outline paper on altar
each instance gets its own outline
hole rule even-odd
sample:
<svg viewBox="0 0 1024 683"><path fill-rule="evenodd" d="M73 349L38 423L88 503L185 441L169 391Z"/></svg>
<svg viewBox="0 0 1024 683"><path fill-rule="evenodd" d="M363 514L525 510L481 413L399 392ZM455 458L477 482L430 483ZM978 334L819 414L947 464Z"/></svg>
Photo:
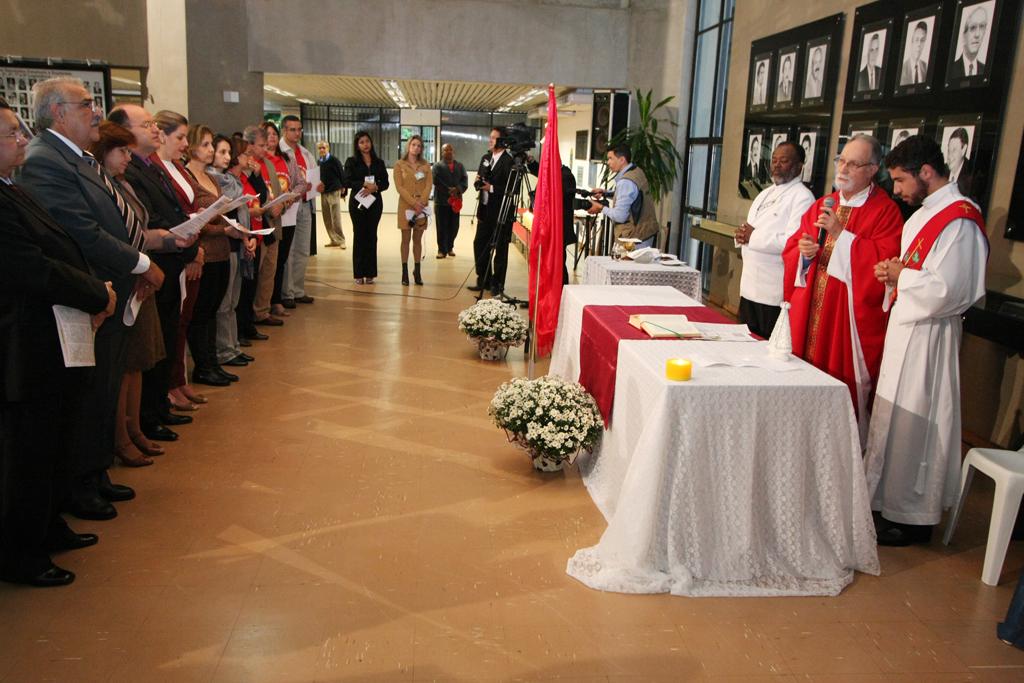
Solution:
<svg viewBox="0 0 1024 683"><path fill-rule="evenodd" d="M364 188L356 194L355 198L358 204L364 209L368 208L377 200L374 194L366 192Z"/></svg>
<svg viewBox="0 0 1024 683"><path fill-rule="evenodd" d="M703 335L701 330L684 315L662 314L638 314L629 316L629 325L641 330L653 338L699 338Z"/></svg>
<svg viewBox="0 0 1024 683"><path fill-rule="evenodd" d="M133 292L126 305L123 316L123 322L125 326L132 327L136 320L142 301L138 298L137 294Z"/></svg>
<svg viewBox="0 0 1024 683"><path fill-rule="evenodd" d="M753 338L746 324L727 324L705 323L701 322L695 324L700 331L704 340L738 342L754 342L758 340Z"/></svg>
<svg viewBox="0 0 1024 683"><path fill-rule="evenodd" d="M766 354L765 347L752 347L752 353L739 356L714 354L713 352L702 351L698 353L687 353L689 360L698 367L724 366L737 368L744 367L753 367L780 372L785 372L799 370L807 367L805 364L772 357Z"/></svg>
<svg viewBox="0 0 1024 683"><path fill-rule="evenodd" d="M64 361L65 367L86 367L95 366L94 338L95 334L91 322L91 317L87 312L61 305L53 305L53 309Z"/></svg>
<svg viewBox="0 0 1024 683"><path fill-rule="evenodd" d="M250 235L267 235L273 233L275 228L265 228L257 230L249 230L233 219L229 217L225 217L225 219L231 227L243 234Z"/></svg>
<svg viewBox="0 0 1024 683"><path fill-rule="evenodd" d="M199 233L203 227L212 220L228 209L224 208L233 201L223 195L208 207L200 212L195 214L188 220L170 229L170 232L180 237L189 238Z"/></svg>
<svg viewBox="0 0 1024 683"><path fill-rule="evenodd" d="M299 198L299 194L294 192L285 192L263 205L263 209L265 210L295 198Z"/></svg>

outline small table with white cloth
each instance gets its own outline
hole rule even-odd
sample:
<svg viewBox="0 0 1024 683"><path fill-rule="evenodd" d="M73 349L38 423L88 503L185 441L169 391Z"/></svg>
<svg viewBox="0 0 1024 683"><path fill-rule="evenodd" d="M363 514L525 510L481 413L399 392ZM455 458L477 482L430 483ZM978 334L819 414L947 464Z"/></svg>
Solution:
<svg viewBox="0 0 1024 683"><path fill-rule="evenodd" d="M579 550L568 562L567 573L593 588L607 591L705 596L766 595L836 595L852 581L854 571L879 574L875 537L852 404L846 385L797 358L775 369L751 366L764 356L766 342L730 342L675 340L621 340L619 344L612 422L596 451L577 460L586 488L609 524L597 546ZM692 300L666 287L596 287L583 285L565 287L550 373L575 381L579 378L580 323L585 305L645 305L694 306ZM694 360L693 380L676 383L665 378L665 361L675 356Z"/></svg>
<svg viewBox="0 0 1024 683"><path fill-rule="evenodd" d="M672 266L659 263L637 263L630 260L616 260L608 256L589 256L586 260L583 284L592 285L631 285L670 286L699 302L701 298L701 275L699 271L685 264Z"/></svg>

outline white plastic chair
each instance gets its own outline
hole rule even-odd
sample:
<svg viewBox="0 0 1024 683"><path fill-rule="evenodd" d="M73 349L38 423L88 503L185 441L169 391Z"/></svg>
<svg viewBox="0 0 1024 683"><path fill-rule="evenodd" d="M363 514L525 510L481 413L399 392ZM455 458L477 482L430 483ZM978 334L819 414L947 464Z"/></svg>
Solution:
<svg viewBox="0 0 1024 683"><path fill-rule="evenodd" d="M1024 491L1024 446L1018 451L984 448L973 448L968 452L962 467L960 495L955 509L949 520L943 540L943 545L948 545L956 528L975 470L979 470L994 480L995 488L993 505L982 575L983 583L993 586L998 585L1003 563Z"/></svg>

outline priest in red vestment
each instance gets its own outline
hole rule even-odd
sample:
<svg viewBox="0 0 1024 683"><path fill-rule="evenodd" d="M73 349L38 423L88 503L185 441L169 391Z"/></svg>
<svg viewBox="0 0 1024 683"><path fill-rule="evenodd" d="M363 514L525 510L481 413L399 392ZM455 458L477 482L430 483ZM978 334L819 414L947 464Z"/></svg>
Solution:
<svg viewBox="0 0 1024 683"><path fill-rule="evenodd" d="M881 359L887 320L887 315L882 306L886 288L874 277L874 266L881 260L898 257L903 221L896 203L873 182L881 160L881 147L876 139L859 134L849 141L836 161L835 185L838 191L819 199L803 216L800 227L788 240L784 252L784 299L791 304L790 317L794 353L848 385L861 428L862 443L866 434L867 414Z"/></svg>

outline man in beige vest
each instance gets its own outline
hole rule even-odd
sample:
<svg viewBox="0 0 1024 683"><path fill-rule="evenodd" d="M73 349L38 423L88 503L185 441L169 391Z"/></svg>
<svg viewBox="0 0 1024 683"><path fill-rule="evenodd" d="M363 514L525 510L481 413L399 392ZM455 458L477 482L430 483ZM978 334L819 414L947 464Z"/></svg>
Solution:
<svg viewBox="0 0 1024 683"><path fill-rule="evenodd" d="M607 164L610 170L615 173L614 203L609 208L596 201L592 201L587 213L605 215L614 222L614 237L619 238L635 238L643 241L636 247L652 247L659 231L659 225L655 216L654 205L649 195L649 186L644 171L631 163L631 150L627 144L619 144L607 151ZM599 189L592 193L600 199L605 192Z"/></svg>

